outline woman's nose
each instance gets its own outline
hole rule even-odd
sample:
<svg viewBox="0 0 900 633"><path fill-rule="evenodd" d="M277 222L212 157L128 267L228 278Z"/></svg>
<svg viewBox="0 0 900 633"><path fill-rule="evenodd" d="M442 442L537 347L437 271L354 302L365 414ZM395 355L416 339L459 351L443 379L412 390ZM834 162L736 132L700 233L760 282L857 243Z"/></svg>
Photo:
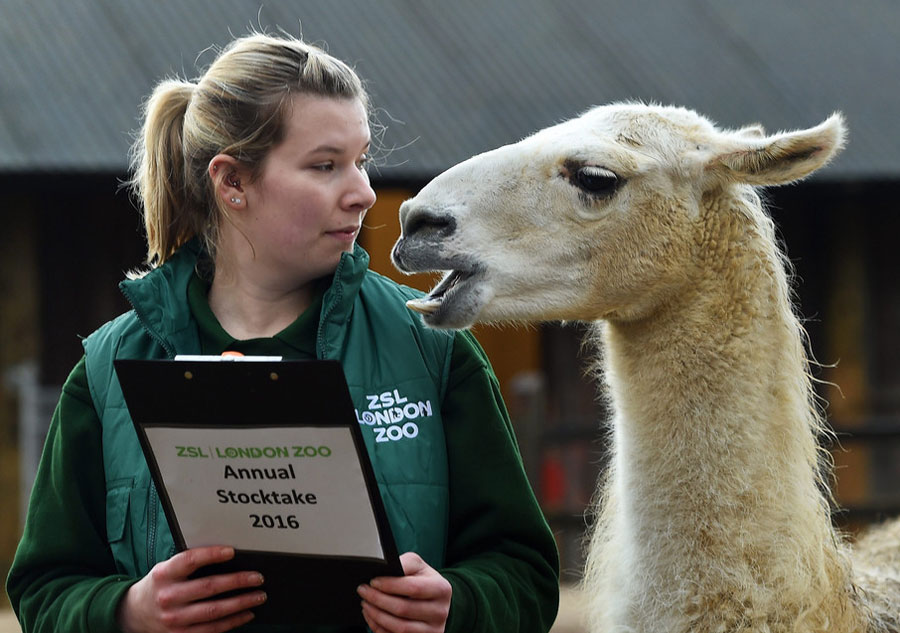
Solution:
<svg viewBox="0 0 900 633"><path fill-rule="evenodd" d="M368 175L364 170L357 170L355 175L352 176L353 180L350 188L346 195L346 204L350 207L366 210L370 208L374 205L377 198L375 191L371 186Z"/></svg>

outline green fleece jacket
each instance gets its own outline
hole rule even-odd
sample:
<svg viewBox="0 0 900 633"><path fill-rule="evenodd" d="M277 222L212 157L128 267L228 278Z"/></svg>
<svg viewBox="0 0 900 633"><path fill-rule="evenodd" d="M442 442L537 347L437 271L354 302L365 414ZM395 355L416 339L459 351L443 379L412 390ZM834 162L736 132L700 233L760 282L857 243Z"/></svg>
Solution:
<svg viewBox="0 0 900 633"><path fill-rule="evenodd" d="M450 510L445 566L438 570L451 582L453 593L448 632L545 632L552 624L558 607L558 560L554 542L525 477L509 420L500 396L497 381L481 348L469 333L456 333L446 392L441 408L445 428L450 484ZM116 631L115 610L126 589L138 579L118 574L106 539L105 488L99 419L92 403L83 358L68 378L53 418L32 495L25 529L6 587L25 633L41 631L91 632ZM216 354L228 350L293 358L313 358L321 298L290 327L273 338L236 341L221 328L207 305L203 283L193 280L186 300L199 328L203 353Z"/></svg>

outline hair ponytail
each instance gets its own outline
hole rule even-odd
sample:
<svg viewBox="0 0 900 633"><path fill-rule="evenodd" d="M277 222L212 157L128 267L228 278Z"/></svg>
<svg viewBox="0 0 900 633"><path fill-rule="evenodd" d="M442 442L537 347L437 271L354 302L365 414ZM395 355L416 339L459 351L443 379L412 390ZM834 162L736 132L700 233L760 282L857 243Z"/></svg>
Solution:
<svg viewBox="0 0 900 633"><path fill-rule="evenodd" d="M195 88L194 83L178 80L165 80L156 86L144 109L144 122L140 135L133 146L131 163L133 174L130 184L141 203L147 239L147 264L154 266L163 262L198 231L196 203L192 204L183 146L183 131L185 115Z"/></svg>

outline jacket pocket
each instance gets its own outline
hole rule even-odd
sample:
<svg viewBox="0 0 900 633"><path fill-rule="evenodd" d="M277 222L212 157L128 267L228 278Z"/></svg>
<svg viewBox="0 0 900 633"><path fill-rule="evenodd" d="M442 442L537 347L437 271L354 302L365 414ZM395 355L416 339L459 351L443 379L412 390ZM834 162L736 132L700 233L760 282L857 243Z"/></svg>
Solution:
<svg viewBox="0 0 900 633"><path fill-rule="evenodd" d="M130 506L130 499L132 487L132 478L110 482L106 497L106 522L107 540L109 544L120 542L124 538L125 527L128 521Z"/></svg>
<svg viewBox="0 0 900 633"><path fill-rule="evenodd" d="M133 477L109 481L106 499L106 525L108 545L118 573L136 577L140 575L139 571L144 563L141 559L144 543L139 544L143 547L139 551L134 542L135 525L132 515L137 508L134 497L135 491Z"/></svg>

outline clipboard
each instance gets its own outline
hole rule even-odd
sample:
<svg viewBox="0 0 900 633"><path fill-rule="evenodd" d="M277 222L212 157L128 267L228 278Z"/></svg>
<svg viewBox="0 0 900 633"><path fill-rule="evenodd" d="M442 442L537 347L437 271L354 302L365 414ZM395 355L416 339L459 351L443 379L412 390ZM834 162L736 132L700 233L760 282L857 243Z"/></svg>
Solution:
<svg viewBox="0 0 900 633"><path fill-rule="evenodd" d="M171 360L115 360L114 364L127 405L178 551L201 545L230 545L236 549L233 560L199 569L196 576L235 571L258 571L264 575L268 601L254 610L257 624L364 625L356 587L378 576L403 576L398 554L340 363L326 360L247 361ZM237 542L220 542L210 534L231 534Z"/></svg>

